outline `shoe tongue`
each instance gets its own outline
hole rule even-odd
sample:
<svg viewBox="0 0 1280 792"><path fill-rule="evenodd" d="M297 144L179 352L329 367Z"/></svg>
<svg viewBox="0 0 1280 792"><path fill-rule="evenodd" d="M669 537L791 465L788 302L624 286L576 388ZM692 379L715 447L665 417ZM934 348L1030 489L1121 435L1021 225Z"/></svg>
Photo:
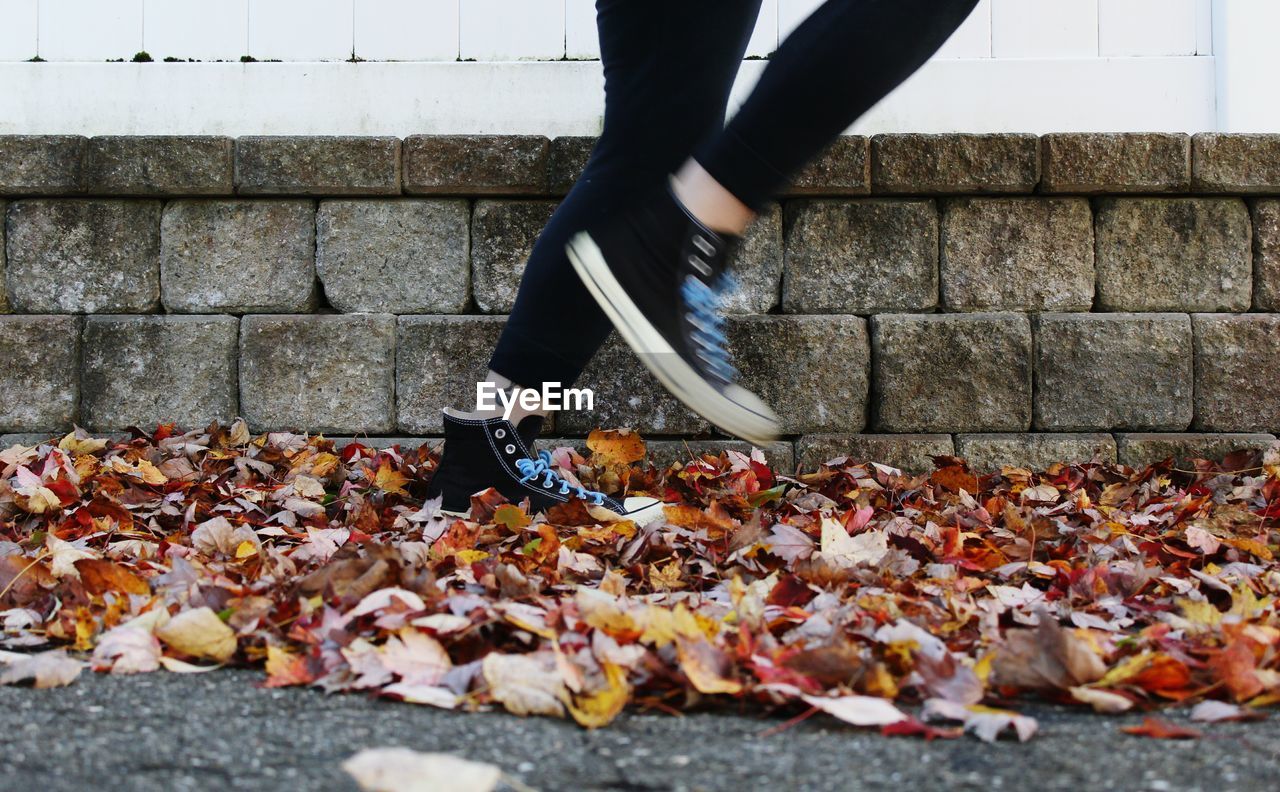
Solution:
<svg viewBox="0 0 1280 792"><path fill-rule="evenodd" d="M537 437L545 420L545 416L539 415L528 415L522 419L516 427L517 433L526 447L532 452Z"/></svg>

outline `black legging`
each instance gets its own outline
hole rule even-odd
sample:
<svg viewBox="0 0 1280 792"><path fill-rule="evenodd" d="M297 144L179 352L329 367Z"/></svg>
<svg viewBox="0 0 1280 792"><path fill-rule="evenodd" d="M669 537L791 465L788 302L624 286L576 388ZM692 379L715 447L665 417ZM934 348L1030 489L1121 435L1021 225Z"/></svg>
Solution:
<svg viewBox="0 0 1280 792"><path fill-rule="evenodd" d="M524 387L536 387L545 382L573 383L612 328L572 269L564 249L569 237L656 188L691 155L722 185L749 207L762 208L795 172L859 117L925 63L972 11L978 0L828 0L788 36L771 59L755 89L727 126L723 126L729 94L758 15L761 0L597 0L597 18L605 83L604 127L581 176L539 236L527 263L515 304L489 364L493 371Z"/></svg>

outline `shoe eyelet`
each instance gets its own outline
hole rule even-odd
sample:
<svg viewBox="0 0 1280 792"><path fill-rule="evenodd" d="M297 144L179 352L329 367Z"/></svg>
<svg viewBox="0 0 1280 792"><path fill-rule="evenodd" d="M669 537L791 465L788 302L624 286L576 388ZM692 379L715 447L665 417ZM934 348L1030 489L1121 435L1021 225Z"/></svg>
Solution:
<svg viewBox="0 0 1280 792"><path fill-rule="evenodd" d="M508 444L505 448L506 453L511 454L515 453L516 449L514 444Z"/></svg>
<svg viewBox="0 0 1280 792"><path fill-rule="evenodd" d="M495 438L500 439L505 437L506 433L504 429L499 428L494 431Z"/></svg>
<svg viewBox="0 0 1280 792"><path fill-rule="evenodd" d="M553 483L548 481L543 483L544 488L548 489L552 489Z"/></svg>

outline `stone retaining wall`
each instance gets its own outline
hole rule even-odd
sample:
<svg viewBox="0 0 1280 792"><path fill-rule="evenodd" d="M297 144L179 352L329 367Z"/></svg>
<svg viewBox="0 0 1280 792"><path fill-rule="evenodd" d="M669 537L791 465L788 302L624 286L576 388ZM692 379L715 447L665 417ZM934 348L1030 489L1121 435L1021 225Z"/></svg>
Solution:
<svg viewBox="0 0 1280 792"><path fill-rule="evenodd" d="M960 453L986 465L1104 456L1132 463L1266 444L1280 427L1280 135L1007 135L846 136L808 169L751 231L736 258L742 289L730 299L729 335L746 381L777 408L789 439L773 450L805 465L848 452L915 467L937 453ZM0 136L0 196L6 288L0 298L0 432L27 437L80 425L102 432L172 420L185 427L242 414L255 430L297 428L343 436L427 437L440 433L440 406L468 399L509 309L529 246L586 159L591 138L421 136L406 138L281 138ZM596 389L596 412L558 415L548 435L579 438L595 426L628 425L684 454L679 438L715 439L712 427L669 397L614 338L578 383Z"/></svg>

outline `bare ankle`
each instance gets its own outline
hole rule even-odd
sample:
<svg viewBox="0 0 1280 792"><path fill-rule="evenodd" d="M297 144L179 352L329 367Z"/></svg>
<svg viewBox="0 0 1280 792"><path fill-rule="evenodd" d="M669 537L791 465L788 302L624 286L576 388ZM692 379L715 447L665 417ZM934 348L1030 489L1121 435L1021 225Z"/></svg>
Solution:
<svg viewBox="0 0 1280 792"><path fill-rule="evenodd" d="M694 160L689 158L671 180L672 191L679 202L700 222L712 231L739 236L743 234L755 217L755 213L725 188Z"/></svg>

